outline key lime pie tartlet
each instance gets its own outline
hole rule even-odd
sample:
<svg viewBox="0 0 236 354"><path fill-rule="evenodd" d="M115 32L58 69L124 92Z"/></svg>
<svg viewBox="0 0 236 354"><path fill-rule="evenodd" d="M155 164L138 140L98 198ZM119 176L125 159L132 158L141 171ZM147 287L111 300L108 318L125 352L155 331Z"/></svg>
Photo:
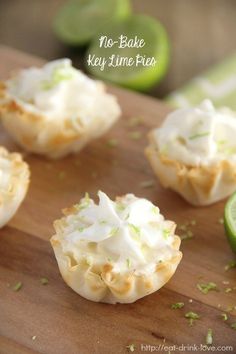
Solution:
<svg viewBox="0 0 236 354"><path fill-rule="evenodd" d="M28 188L30 176L29 168L26 162L23 161L21 155L18 153L10 153L4 148L0 146L0 227L3 227L13 216L19 207L23 200L26 194Z"/></svg>
<svg viewBox="0 0 236 354"><path fill-rule="evenodd" d="M146 199L138 198L132 194L128 194L122 197L117 197L115 201L110 200L107 195L98 191L99 201L98 205L87 195L76 205L71 208L64 210L65 217L54 222L56 233L51 239L52 244L61 274L67 284L80 295L92 301L111 303L131 303L161 288L173 275L183 255L179 250L180 238L175 235L175 223L167 220L160 214L159 209Z"/></svg>
<svg viewBox="0 0 236 354"><path fill-rule="evenodd" d="M10 79L4 82L0 83L0 112L3 125L10 135L24 148L29 151L48 156L52 158L58 158L79 150L91 140L100 136L106 132L118 118L120 114L120 108L115 97L105 92L105 87L101 82L95 81L89 78L80 71L72 67L70 59L62 59L49 62L41 68L32 67L21 71Z"/></svg>
<svg viewBox="0 0 236 354"><path fill-rule="evenodd" d="M162 126L152 131L149 136L150 143L146 150L146 154L155 172L163 186L171 188L180 194L190 203L194 205L207 205L218 201L226 197L236 190L236 114L227 108L215 109L210 100L205 100L198 106L193 108L179 109L169 114L162 125Z"/></svg>

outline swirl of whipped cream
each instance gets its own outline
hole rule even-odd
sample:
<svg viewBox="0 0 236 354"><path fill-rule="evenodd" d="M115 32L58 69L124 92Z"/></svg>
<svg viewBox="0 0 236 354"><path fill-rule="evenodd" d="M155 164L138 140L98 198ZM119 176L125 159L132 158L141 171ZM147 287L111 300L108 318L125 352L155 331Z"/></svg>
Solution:
<svg viewBox="0 0 236 354"><path fill-rule="evenodd" d="M91 266L95 264L101 266L108 262L111 263L115 272L126 272L134 269L137 273L148 272L153 272L156 266L159 262L163 262L172 258L176 250L173 249L172 244L174 240L175 223L167 220L160 214L159 209L146 199L136 197L132 194L128 194L113 201L109 199L107 195L98 191L99 203L95 204L93 200L86 196L82 199L80 203L74 207L73 213L71 213L71 209L65 210L66 216L61 220L55 222L56 235L52 239L59 240L64 254L72 255L76 262L80 263L82 259L86 260Z"/></svg>
<svg viewBox="0 0 236 354"><path fill-rule="evenodd" d="M76 125L76 120L79 111L80 120L86 125L90 123L94 116L104 116L104 107L111 105L113 108L110 113L119 114L120 110L113 96L109 95L104 92L104 86L99 82L93 80L88 77L79 70L75 69L72 65L71 60L66 58L52 61L40 68L33 67L21 71L14 77L6 82L8 93L9 96L14 98L16 102L22 106L28 111L36 114L40 114L49 119L71 119Z"/></svg>
<svg viewBox="0 0 236 354"><path fill-rule="evenodd" d="M153 136L160 152L170 158L186 164L195 166L200 165L210 165L226 159L232 160L236 162L236 114L231 110L226 108L216 109L210 100L204 100L200 105L192 108L179 109L169 114L161 127L156 129Z"/></svg>

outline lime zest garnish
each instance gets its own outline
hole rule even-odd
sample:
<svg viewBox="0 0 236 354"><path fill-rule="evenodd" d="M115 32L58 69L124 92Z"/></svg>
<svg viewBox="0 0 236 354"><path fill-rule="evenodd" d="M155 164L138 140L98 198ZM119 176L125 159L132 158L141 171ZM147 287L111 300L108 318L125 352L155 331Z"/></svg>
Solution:
<svg viewBox="0 0 236 354"><path fill-rule="evenodd" d="M205 283L197 284L197 288L204 294L208 294L208 292L213 290L215 291L219 290L217 289L217 285L213 282L208 282L210 283Z"/></svg>
<svg viewBox="0 0 236 354"><path fill-rule="evenodd" d="M112 237L118 232L119 228L120 227L116 227L112 228L109 234L109 237Z"/></svg>
<svg viewBox="0 0 236 354"><path fill-rule="evenodd" d="M50 282L49 281L46 277L42 277L41 276L40 281L42 285L46 285Z"/></svg>
<svg viewBox="0 0 236 354"><path fill-rule="evenodd" d="M107 223L108 222L104 220L100 220L99 223L101 225L103 225Z"/></svg>
<svg viewBox="0 0 236 354"><path fill-rule="evenodd" d="M181 235L180 234L180 238L183 242L183 240L188 240L193 238L193 232L191 230L187 230L187 232L185 234Z"/></svg>
<svg viewBox="0 0 236 354"><path fill-rule="evenodd" d="M200 318L200 316L198 314L191 311L185 314L185 318L189 319L189 325L192 326L194 322L194 320L196 320Z"/></svg>
<svg viewBox="0 0 236 354"><path fill-rule="evenodd" d="M191 140L192 140L204 137L210 134L210 132L204 132L200 133L197 133L191 136L190 135L188 139Z"/></svg>
<svg viewBox="0 0 236 354"><path fill-rule="evenodd" d="M127 126L132 128L133 127L139 126L139 125L143 124L143 119L140 117L130 117L132 118L128 119L127 124Z"/></svg>
<svg viewBox="0 0 236 354"><path fill-rule="evenodd" d="M155 184L153 180L148 180L141 182L140 185L141 188L150 188L154 186Z"/></svg>
<svg viewBox="0 0 236 354"><path fill-rule="evenodd" d="M178 229L184 232L182 233L184 234L180 234L180 237L182 241L184 240L188 240L193 238L194 234L193 234L192 230L188 229L190 228L188 227L195 226L197 222L195 221L197 220L189 220L191 221L186 221L185 223L178 226Z"/></svg>
<svg viewBox="0 0 236 354"><path fill-rule="evenodd" d="M107 147L112 148L116 147L118 144L118 140L114 138L112 138L108 140L107 141L106 143Z"/></svg>
<svg viewBox="0 0 236 354"><path fill-rule="evenodd" d="M189 318L195 320L200 318L200 316L196 313L191 311L185 314L185 318Z"/></svg>
<svg viewBox="0 0 236 354"><path fill-rule="evenodd" d="M227 141L225 140L218 140L216 143L217 147L217 151L220 152L222 152L223 146Z"/></svg>
<svg viewBox="0 0 236 354"><path fill-rule="evenodd" d="M125 220L128 220L129 219L130 213L128 213L125 218Z"/></svg>
<svg viewBox="0 0 236 354"><path fill-rule="evenodd" d="M224 310L227 312L231 312L235 310L236 310L236 306L229 306Z"/></svg>
<svg viewBox="0 0 236 354"><path fill-rule="evenodd" d="M62 180L66 177L66 172L64 171L60 171L58 175L59 179Z"/></svg>
<svg viewBox="0 0 236 354"><path fill-rule="evenodd" d="M235 268L236 266L236 261L234 260L230 261L224 268L226 272L227 271L232 268Z"/></svg>
<svg viewBox="0 0 236 354"><path fill-rule="evenodd" d="M184 307L184 303L182 302L178 302L176 303L171 305L171 309L180 309Z"/></svg>
<svg viewBox="0 0 236 354"><path fill-rule="evenodd" d="M82 210L88 207L90 203L90 198L89 193L86 192L84 198L82 198L82 199L78 205L79 206L77 206L79 210Z"/></svg>
<svg viewBox="0 0 236 354"><path fill-rule="evenodd" d="M142 136L142 132L138 131L133 131L129 133L130 138L133 140L139 140Z"/></svg>
<svg viewBox="0 0 236 354"><path fill-rule="evenodd" d="M95 171L94 171L91 173L91 177L94 179L96 179L98 177L98 173Z"/></svg>
<svg viewBox="0 0 236 354"><path fill-rule="evenodd" d="M159 208L155 206L152 207L152 212L157 215L159 214Z"/></svg>
<svg viewBox="0 0 236 354"><path fill-rule="evenodd" d="M167 156L168 154L168 145L166 144L162 146L160 150L160 154L164 156Z"/></svg>
<svg viewBox="0 0 236 354"><path fill-rule="evenodd" d="M90 256L85 259L85 260L88 265L91 266L93 265L92 256L91 258Z"/></svg>
<svg viewBox="0 0 236 354"><path fill-rule="evenodd" d="M231 323L231 328L235 330L236 330L236 322L232 324Z"/></svg>
<svg viewBox="0 0 236 354"><path fill-rule="evenodd" d="M223 321L227 321L228 319L228 315L226 313L222 313L221 316L221 317Z"/></svg>
<svg viewBox="0 0 236 354"><path fill-rule="evenodd" d="M206 336L206 344L208 345L212 345L213 343L213 333L212 329L209 328Z"/></svg>
<svg viewBox="0 0 236 354"><path fill-rule="evenodd" d="M177 227L182 231L186 231L187 229L187 224L182 224Z"/></svg>
<svg viewBox="0 0 236 354"><path fill-rule="evenodd" d="M130 344L125 347L131 352L134 352L135 350L135 345L134 344Z"/></svg>
<svg viewBox="0 0 236 354"><path fill-rule="evenodd" d="M140 236L141 231L139 227L134 225L135 224L128 224L132 232L133 232L138 236Z"/></svg>
<svg viewBox="0 0 236 354"><path fill-rule="evenodd" d="M130 258L127 258L126 261L128 269L129 268L131 267L131 262Z"/></svg>
<svg viewBox="0 0 236 354"><path fill-rule="evenodd" d="M224 224L224 219L223 218L219 218L218 221L219 224Z"/></svg>
<svg viewBox="0 0 236 354"><path fill-rule="evenodd" d="M225 289L225 293L229 293L233 291L233 289L228 287L228 288Z"/></svg>
<svg viewBox="0 0 236 354"><path fill-rule="evenodd" d="M71 80L74 76L75 70L72 68L71 67L67 68L59 66L53 70L52 75L50 80L45 80L41 82L41 89L44 90L49 90L55 87L63 81Z"/></svg>
<svg viewBox="0 0 236 354"><path fill-rule="evenodd" d="M121 203L120 202L116 202L116 207L117 211L121 212L125 210L126 207Z"/></svg>
<svg viewBox="0 0 236 354"><path fill-rule="evenodd" d="M168 238L170 235L170 230L168 229L163 229L163 235L164 239L168 239Z"/></svg>
<svg viewBox="0 0 236 354"><path fill-rule="evenodd" d="M22 282L17 282L12 288L12 290L16 292L20 290L22 288L23 284Z"/></svg>

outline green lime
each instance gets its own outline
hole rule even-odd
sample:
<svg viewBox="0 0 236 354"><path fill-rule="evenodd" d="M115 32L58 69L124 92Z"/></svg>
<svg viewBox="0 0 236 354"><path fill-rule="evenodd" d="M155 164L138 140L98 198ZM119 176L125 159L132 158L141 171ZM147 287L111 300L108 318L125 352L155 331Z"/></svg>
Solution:
<svg viewBox="0 0 236 354"><path fill-rule="evenodd" d="M69 0L60 9L55 18L53 26L55 32L60 39L67 44L72 45L83 45L89 42L101 29L105 25L109 22L112 22L126 18L131 12L130 0Z"/></svg>
<svg viewBox="0 0 236 354"><path fill-rule="evenodd" d="M226 204L224 214L224 224L227 236L232 249L233 249L234 252L236 252L236 193L234 193L229 199Z"/></svg>
<svg viewBox="0 0 236 354"><path fill-rule="evenodd" d="M167 70L169 61L169 42L167 34L163 26L153 18L143 15L133 15L124 20L109 25L93 39L88 49L87 56L87 67L89 72L96 77L129 88L142 91L146 91L163 78Z"/></svg>

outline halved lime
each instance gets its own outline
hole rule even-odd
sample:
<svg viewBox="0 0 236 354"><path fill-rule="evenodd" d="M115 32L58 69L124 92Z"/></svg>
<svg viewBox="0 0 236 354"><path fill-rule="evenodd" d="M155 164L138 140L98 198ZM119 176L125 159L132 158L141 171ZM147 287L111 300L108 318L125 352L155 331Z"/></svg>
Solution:
<svg viewBox="0 0 236 354"><path fill-rule="evenodd" d="M226 204L225 206L224 215L224 223L226 234L228 238L230 245L234 252L236 252L236 193L234 193L229 199Z"/></svg>
<svg viewBox="0 0 236 354"><path fill-rule="evenodd" d="M169 42L167 34L163 26L156 19L143 15L133 15L124 20L108 26L93 39L87 53L87 67L89 72L93 75L99 78L125 87L142 91L146 91L156 83L161 80L166 73L169 61ZM115 43L111 48L105 46L110 38ZM98 62L105 57L106 63L104 69ZM101 36L105 37L107 41L101 44L100 40ZM141 43L142 39L144 44L142 47ZM93 63L88 59L94 59ZM122 35L124 40L120 39Z"/></svg>
<svg viewBox="0 0 236 354"><path fill-rule="evenodd" d="M67 44L72 45L83 45L89 42L105 24L111 21L121 20L127 17L131 11L130 0L68 0L60 9L55 18L53 25L54 31L61 40Z"/></svg>

